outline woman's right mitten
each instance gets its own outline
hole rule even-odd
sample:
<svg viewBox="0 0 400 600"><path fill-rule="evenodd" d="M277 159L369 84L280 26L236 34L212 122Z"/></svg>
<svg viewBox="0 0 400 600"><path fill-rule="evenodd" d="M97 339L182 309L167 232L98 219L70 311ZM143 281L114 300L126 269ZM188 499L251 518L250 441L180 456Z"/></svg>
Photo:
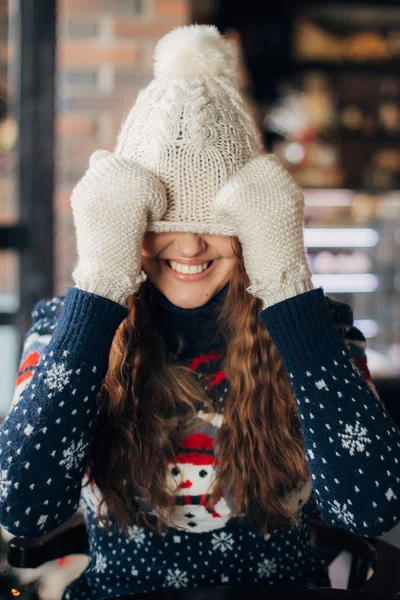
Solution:
<svg viewBox="0 0 400 600"><path fill-rule="evenodd" d="M128 296L135 293L146 276L141 270L141 247L148 219L160 219L166 211L167 205L166 191L163 185L156 177L134 162L104 150L98 150L91 156L88 169L72 192L71 201L77 240L77 262L72 274L76 287L125 305Z"/></svg>

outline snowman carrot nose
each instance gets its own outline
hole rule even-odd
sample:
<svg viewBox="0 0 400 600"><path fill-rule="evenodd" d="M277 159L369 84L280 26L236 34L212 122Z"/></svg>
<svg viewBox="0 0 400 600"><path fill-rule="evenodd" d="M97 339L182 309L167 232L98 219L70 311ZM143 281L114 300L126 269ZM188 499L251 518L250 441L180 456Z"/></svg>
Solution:
<svg viewBox="0 0 400 600"><path fill-rule="evenodd" d="M192 482L189 480L184 481L186 482L181 483L179 487L185 489L192 487Z"/></svg>

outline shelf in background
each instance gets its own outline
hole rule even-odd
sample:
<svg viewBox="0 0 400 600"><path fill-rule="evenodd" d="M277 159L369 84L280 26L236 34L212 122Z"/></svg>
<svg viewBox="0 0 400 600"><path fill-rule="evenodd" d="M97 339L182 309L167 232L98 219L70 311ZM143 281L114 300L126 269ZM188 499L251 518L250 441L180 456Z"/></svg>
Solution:
<svg viewBox="0 0 400 600"><path fill-rule="evenodd" d="M346 62L312 61L303 61L297 58L296 65L296 70L321 70L328 73L349 75L356 73L361 73L383 75L388 75L399 76L400 70L400 61L376 62Z"/></svg>
<svg viewBox="0 0 400 600"><path fill-rule="evenodd" d="M312 280L315 287L323 287L325 293L340 293L344 294L351 293L368 293L375 292L379 285L379 279L374 273L353 274L347 273L345 274L313 274Z"/></svg>
<svg viewBox="0 0 400 600"><path fill-rule="evenodd" d="M370 248L376 246L379 241L379 234L375 229L358 227L306 227L304 230L304 239L305 243L308 248Z"/></svg>

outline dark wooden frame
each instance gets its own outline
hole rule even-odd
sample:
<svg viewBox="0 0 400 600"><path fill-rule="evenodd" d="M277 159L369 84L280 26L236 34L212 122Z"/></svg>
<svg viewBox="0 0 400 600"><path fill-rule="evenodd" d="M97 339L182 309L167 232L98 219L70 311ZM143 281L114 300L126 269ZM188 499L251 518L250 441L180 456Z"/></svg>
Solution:
<svg viewBox="0 0 400 600"><path fill-rule="evenodd" d="M16 250L20 257L19 283L20 295L19 310L15 313L0 313L0 325L15 324L19 331L21 341L31 323L31 313L34 303L43 297L52 297L54 289L54 239L53 207L54 185L54 142L56 27L56 0L18 0L9 19L13 19L10 30L15 36L10 41L15 49L16 61L11 74L12 86L15 91L13 113L17 116L18 130L16 176L17 199L19 207L19 221L14 225L0 227L0 250Z"/></svg>

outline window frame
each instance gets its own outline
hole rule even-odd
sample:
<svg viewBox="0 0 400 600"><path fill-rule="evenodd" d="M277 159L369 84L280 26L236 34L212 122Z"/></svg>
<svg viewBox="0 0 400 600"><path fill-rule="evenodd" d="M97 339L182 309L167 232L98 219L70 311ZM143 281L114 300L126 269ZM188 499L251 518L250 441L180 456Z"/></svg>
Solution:
<svg viewBox="0 0 400 600"><path fill-rule="evenodd" d="M14 48L14 57L8 82L13 92L13 104L10 111L15 115L18 127L15 176L16 180L16 199L19 217L14 224L0 226L0 250L15 250L19 256L19 309L14 313L0 312L0 325L16 325L19 334L20 348L25 334L31 325L31 312L34 305L39 299L54 296L54 134L55 100L56 36L56 0L19 0L15 2L9 0L10 43Z"/></svg>

